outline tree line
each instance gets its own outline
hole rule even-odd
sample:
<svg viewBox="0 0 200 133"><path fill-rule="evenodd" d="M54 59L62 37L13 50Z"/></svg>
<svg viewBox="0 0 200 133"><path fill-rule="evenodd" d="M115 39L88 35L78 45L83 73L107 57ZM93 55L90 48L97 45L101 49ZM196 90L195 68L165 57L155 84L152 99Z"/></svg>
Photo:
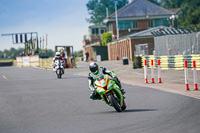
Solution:
<svg viewBox="0 0 200 133"><path fill-rule="evenodd" d="M6 49L2 51L0 49L0 57L1 61L3 59L16 59L16 57L21 56L25 56L24 53L25 53L24 50L25 52L24 48L20 48L16 49L15 48L11 48L8 50ZM45 50L39 50L41 51L40 56L41 57L54 57L55 55L55 51L54 51L51 49L47 49L47 51ZM83 55L83 51L81 50L77 51L75 51L74 54L75 57L82 57Z"/></svg>
<svg viewBox="0 0 200 133"><path fill-rule="evenodd" d="M0 51L0 59L16 59L16 57L21 56L26 56L24 55L25 51L24 53L25 49L23 48L14 49L16 48L11 48L8 50L6 49L2 51ZM49 49L46 51L46 50L41 53L41 55L49 57L53 57L55 54L55 52L53 50Z"/></svg>

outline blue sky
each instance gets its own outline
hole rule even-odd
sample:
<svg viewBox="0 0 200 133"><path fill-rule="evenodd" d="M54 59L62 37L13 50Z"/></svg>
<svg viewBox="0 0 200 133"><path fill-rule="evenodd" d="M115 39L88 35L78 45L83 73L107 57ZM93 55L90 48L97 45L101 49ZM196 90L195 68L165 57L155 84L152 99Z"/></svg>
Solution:
<svg viewBox="0 0 200 133"><path fill-rule="evenodd" d="M47 48L54 49L54 45L70 45L74 46L74 50L77 51L82 49L83 36L88 34L88 27L90 24L86 22L86 18L89 18L86 5L89 0L0 0L0 34L13 33L36 32L38 32L38 36L44 38L48 33L48 44ZM12 36L0 36L0 50L9 49L12 47L17 48L21 47L23 48L25 44L12 44Z"/></svg>
<svg viewBox="0 0 200 133"><path fill-rule="evenodd" d="M73 45L76 51L82 49L82 44L83 36L88 33L88 29L89 23L87 23L85 19L89 17L87 10L86 3L87 5L88 0L0 0L0 34L11 33L35 32L38 32L39 37L42 37L48 35L48 48L54 49L54 45ZM0 50L9 49L12 47L16 48L20 47L24 47L24 44L12 44L12 36L0 36Z"/></svg>

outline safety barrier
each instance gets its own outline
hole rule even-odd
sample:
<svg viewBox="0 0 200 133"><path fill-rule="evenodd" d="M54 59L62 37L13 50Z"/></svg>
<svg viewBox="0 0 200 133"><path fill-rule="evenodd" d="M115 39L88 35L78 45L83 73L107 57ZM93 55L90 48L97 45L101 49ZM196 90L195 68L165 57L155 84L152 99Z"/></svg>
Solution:
<svg viewBox="0 0 200 133"><path fill-rule="evenodd" d="M82 57L76 57L75 60L75 62L82 61L83 61Z"/></svg>
<svg viewBox="0 0 200 133"><path fill-rule="evenodd" d="M0 60L0 66L13 66L13 60Z"/></svg>
<svg viewBox="0 0 200 133"><path fill-rule="evenodd" d="M147 66L147 61L145 58L144 63L144 73L145 83L148 83L148 79ZM155 83L154 78L154 64L155 64L153 59L151 59L151 83ZM161 82L161 78L160 63L160 59L157 60L158 72L158 83L163 83Z"/></svg>
<svg viewBox="0 0 200 133"><path fill-rule="evenodd" d="M147 60L144 60L144 73L145 83L148 83L148 79L147 70Z"/></svg>
<svg viewBox="0 0 200 133"><path fill-rule="evenodd" d="M196 61L193 61L193 70L194 84L194 89L197 90L198 90L197 79L196 65Z"/></svg>
<svg viewBox="0 0 200 133"><path fill-rule="evenodd" d="M49 58L40 58L39 61L39 66L40 68L51 69L53 68L53 63L52 65L53 58L51 57ZM74 61L71 63L66 63L68 64L64 67L69 68L76 68L76 60L74 63Z"/></svg>
<svg viewBox="0 0 200 133"><path fill-rule="evenodd" d="M160 63L160 59L156 60L158 61L158 83L162 83L161 80L161 76Z"/></svg>
<svg viewBox="0 0 200 133"><path fill-rule="evenodd" d="M185 76L185 80L186 90L189 90L189 86L188 77L188 64L186 59L184 62L184 68L185 66L184 70Z"/></svg>
<svg viewBox="0 0 200 133"><path fill-rule="evenodd" d="M185 76L185 80L186 90L189 91L190 89L189 88L189 84L188 79L189 81L188 72L188 64L187 60L184 61L184 65L185 69L184 67L185 72L184 70ZM193 72L194 86L194 90L198 90L197 79L196 65L196 61L193 61L192 65L193 63L192 67L193 65Z"/></svg>
<svg viewBox="0 0 200 133"><path fill-rule="evenodd" d="M52 63L53 58L40 58L39 61L39 67L42 68L50 69L53 68Z"/></svg>
<svg viewBox="0 0 200 133"><path fill-rule="evenodd" d="M176 70L184 70L184 61L186 61L187 59L188 64L188 68L191 69L193 69L192 65L194 60L195 62L196 60L196 70L200 70L200 55L183 55L167 56L156 56L151 55L147 56L141 56L142 58L142 65L144 68L144 60L147 60L147 67L150 68L151 66L151 60L154 60L155 64L154 63L154 68L158 66L157 60L160 59L160 66L162 70L166 70L170 68L172 68Z"/></svg>
<svg viewBox="0 0 200 133"><path fill-rule="evenodd" d="M192 58L190 58L194 61L195 59L196 63L196 70L200 70L200 55L192 55Z"/></svg>
<svg viewBox="0 0 200 133"><path fill-rule="evenodd" d="M188 65L189 63L188 62L186 59L184 62L184 67L185 81L186 89L187 91L191 90L189 88L189 84L188 80L189 82L188 69L189 65ZM193 61L192 62L192 66L191 63L190 64L190 68L191 67L193 68L193 72L194 86L194 90L198 90L197 79L196 65L196 61ZM145 83L148 83L148 79L147 66L147 61L148 60L144 59L144 75ZM156 61L155 59L151 59L151 79L152 79L151 83L155 83L154 80L154 60ZM160 63L160 59L157 59L158 75L158 83L161 83L161 78ZM190 60L188 58L187 56L187 58L189 61L190 62L191 62L192 61ZM184 59L183 57L182 59ZM182 64L181 62L180 64ZM180 66L179 64L178 66Z"/></svg>
<svg viewBox="0 0 200 133"><path fill-rule="evenodd" d="M13 66L13 62L2 62L1 61L0 66Z"/></svg>

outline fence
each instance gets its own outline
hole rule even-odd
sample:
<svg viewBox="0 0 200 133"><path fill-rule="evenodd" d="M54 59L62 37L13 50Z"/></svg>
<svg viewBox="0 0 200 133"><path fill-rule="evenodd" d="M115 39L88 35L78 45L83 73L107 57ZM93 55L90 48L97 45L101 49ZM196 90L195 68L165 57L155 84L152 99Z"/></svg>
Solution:
<svg viewBox="0 0 200 133"><path fill-rule="evenodd" d="M185 55L196 54L200 54L200 32L193 32L188 30L180 29L166 28L159 31L164 31L165 34L162 34L154 37L155 50L155 54L156 56L169 55L167 56L174 55Z"/></svg>

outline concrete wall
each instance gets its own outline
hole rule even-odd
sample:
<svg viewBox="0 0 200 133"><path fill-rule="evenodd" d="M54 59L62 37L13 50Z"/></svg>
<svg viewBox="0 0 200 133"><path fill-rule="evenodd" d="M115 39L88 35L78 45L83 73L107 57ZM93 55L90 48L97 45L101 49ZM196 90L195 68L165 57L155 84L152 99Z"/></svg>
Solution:
<svg viewBox="0 0 200 133"><path fill-rule="evenodd" d="M35 56L28 56L16 57L16 66L23 67L31 67L29 66L34 67L32 66L37 67L39 66L39 56L37 55L33 55Z"/></svg>

